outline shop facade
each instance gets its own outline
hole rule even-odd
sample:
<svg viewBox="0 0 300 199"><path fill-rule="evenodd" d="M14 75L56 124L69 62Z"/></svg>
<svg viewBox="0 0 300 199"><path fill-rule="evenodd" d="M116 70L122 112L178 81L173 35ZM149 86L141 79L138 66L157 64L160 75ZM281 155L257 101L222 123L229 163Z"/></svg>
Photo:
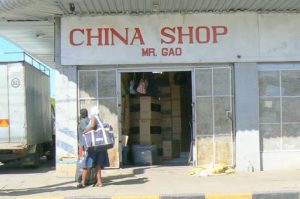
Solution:
<svg viewBox="0 0 300 199"><path fill-rule="evenodd" d="M63 173L62 165L68 164L68 158L77 158L77 129L78 115L80 108L98 107L102 118L113 126L117 145L109 151L111 166L118 168L122 163L122 134L124 134L124 109L125 105L124 98L129 82L137 75L158 78L162 74L167 74L170 81L175 80L169 76L184 74L186 85L170 84L170 90L175 87L181 89L181 104L185 101L186 108L181 109L181 115L174 115L176 109L172 109L170 125L173 138L179 135L174 133L175 125L187 119L185 130L190 133L181 133L179 137L181 147L191 154L191 164L196 165L223 163L236 166L237 170L263 170L293 168L300 166L298 138L300 134L300 113L297 109L300 99L298 81L300 84L300 29L299 14L263 14L242 12L230 14L169 14L137 16L125 16L65 17L56 19L56 58L57 71L56 80L57 102L56 106L57 120L56 130L57 156L57 168L61 168ZM170 97L171 106L178 102L179 98Z"/></svg>

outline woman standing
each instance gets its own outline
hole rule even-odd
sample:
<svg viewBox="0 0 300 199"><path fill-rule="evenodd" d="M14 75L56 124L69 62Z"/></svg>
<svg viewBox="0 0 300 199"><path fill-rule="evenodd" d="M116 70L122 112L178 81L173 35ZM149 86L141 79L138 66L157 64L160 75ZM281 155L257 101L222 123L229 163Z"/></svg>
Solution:
<svg viewBox="0 0 300 199"><path fill-rule="evenodd" d="M84 157L84 159L81 166L83 168L82 177L82 181L77 186L78 188L82 188L86 186L85 185L87 178L89 169L93 168L94 167L96 168L97 176L97 182L95 186L101 187L103 186L102 181L101 169L102 169L109 166L109 162L107 150L105 149L98 148L94 148L90 147L92 148L86 149L85 159ZM101 121L99 116L99 112L97 107L93 107L90 112L90 121L88 125L84 130L83 133L87 133L91 130L95 130L100 127L100 123Z"/></svg>

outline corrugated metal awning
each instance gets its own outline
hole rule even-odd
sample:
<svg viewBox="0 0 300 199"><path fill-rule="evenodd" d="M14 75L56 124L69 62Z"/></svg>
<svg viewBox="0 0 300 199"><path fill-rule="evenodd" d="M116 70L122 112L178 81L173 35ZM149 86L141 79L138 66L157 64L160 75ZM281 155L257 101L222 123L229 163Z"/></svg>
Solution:
<svg viewBox="0 0 300 199"><path fill-rule="evenodd" d="M300 12L300 0L0 0L0 18L3 20L47 20L49 17L65 15L93 15L100 14L104 15L129 14L145 14L168 13L182 13L215 12L235 12L242 11L265 12Z"/></svg>
<svg viewBox="0 0 300 199"><path fill-rule="evenodd" d="M80 0L82 1L74 0L59 0L58 5L65 14L73 14L70 10L70 3L73 3L75 7L75 14L85 14L89 15L94 14L144 14L167 13L184 13L207 12L233 12L242 11L265 12L300 12L300 0Z"/></svg>
<svg viewBox="0 0 300 199"><path fill-rule="evenodd" d="M214 12L218 13L237 12L245 11L266 13L273 12L300 13L300 0L0 0L0 20L1 26L0 31L0 35L4 36L26 50L34 56L49 65L54 67L54 26L53 18L57 16L62 16L77 15L81 16L88 15L142 15L153 14L176 13L195 13ZM33 25L35 26L27 25L29 21L42 21L47 24ZM20 23L15 23L16 20Z"/></svg>
<svg viewBox="0 0 300 199"><path fill-rule="evenodd" d="M21 22L0 22L0 35L11 41L15 43L36 58L40 60L49 66L53 67L55 66L54 59L54 26L53 22L43 21L25 21Z"/></svg>

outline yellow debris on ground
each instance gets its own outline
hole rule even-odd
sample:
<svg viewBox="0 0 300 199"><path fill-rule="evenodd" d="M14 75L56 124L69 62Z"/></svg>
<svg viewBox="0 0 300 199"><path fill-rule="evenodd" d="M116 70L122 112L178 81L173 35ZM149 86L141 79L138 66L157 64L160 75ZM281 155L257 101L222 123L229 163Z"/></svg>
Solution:
<svg viewBox="0 0 300 199"><path fill-rule="evenodd" d="M221 163L220 164L210 165L201 165L194 169L188 173L189 175L202 176L209 176L219 174L234 174L235 172L235 171L232 167L232 166Z"/></svg>
<svg viewBox="0 0 300 199"><path fill-rule="evenodd" d="M227 174L235 174L235 170L233 169L229 169L224 172Z"/></svg>

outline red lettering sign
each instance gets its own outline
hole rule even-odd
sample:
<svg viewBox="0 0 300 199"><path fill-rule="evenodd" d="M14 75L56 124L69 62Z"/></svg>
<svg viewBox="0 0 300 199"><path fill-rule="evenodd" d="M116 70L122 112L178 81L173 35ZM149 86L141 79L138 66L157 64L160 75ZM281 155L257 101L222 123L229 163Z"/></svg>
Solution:
<svg viewBox="0 0 300 199"><path fill-rule="evenodd" d="M181 44L185 43L194 44L194 43L203 44L210 43L208 42L217 43L218 41L218 36L226 35L228 31L226 26L211 26L213 27L205 26L200 26L194 27L188 26L190 27L163 27L161 30L161 44ZM212 37L212 42L211 40Z"/></svg>
<svg viewBox="0 0 300 199"><path fill-rule="evenodd" d="M200 44L204 43L208 43L210 40L210 31L209 27L205 26L201 26L197 27L195 31L196 31L196 41Z"/></svg>
<svg viewBox="0 0 300 199"><path fill-rule="evenodd" d="M71 30L69 36L69 41L71 45L76 46L90 46L94 45L101 46L112 46L116 45L116 42L127 46L136 44L141 45L146 45L140 28L123 28L122 30L118 30L114 28L100 28L100 27L96 29L88 28L85 29L77 28ZM161 44L199 44L218 43L219 37L226 35L228 32L228 28L225 26L197 26L181 27L183 26L175 27L167 27L169 26L161 28L160 35L161 36L160 41Z"/></svg>
<svg viewBox="0 0 300 199"><path fill-rule="evenodd" d="M139 28L135 28L135 32L131 42L130 45L133 45L133 43L135 39L139 40L140 44L142 45L146 44L145 43L142 36L141 32Z"/></svg>
<svg viewBox="0 0 300 199"><path fill-rule="evenodd" d="M93 36L92 35L92 30L91 28L87 28L86 30L87 34L87 44L85 45L90 46L92 45L92 40L93 38L98 39L98 45L102 45L102 29L100 28L96 29L98 30L97 35Z"/></svg>
<svg viewBox="0 0 300 199"><path fill-rule="evenodd" d="M217 43L217 36L220 35L226 35L228 31L226 26L212 26L213 34L213 43Z"/></svg>
<svg viewBox="0 0 300 199"><path fill-rule="evenodd" d="M75 43L74 38L74 34L77 32L79 32L79 35L81 32L81 35L84 35L84 29L74 29L70 31L70 39L69 40L71 45L78 46L82 45L84 42L82 41L78 43Z"/></svg>
<svg viewBox="0 0 300 199"><path fill-rule="evenodd" d="M191 44L195 43L193 41L193 28L195 27L188 27L187 31L189 32L187 33L183 33L183 27L177 27L178 33L178 44L183 44L183 37L188 37L190 45Z"/></svg>
<svg viewBox="0 0 300 199"><path fill-rule="evenodd" d="M175 30L176 32L175 28L165 27L164 26L161 30L161 36L164 36L161 39L161 44L170 44L174 42L175 40L175 36L172 34L175 34ZM169 40L168 41L164 39L164 37L169 38ZM169 33L166 31L171 31L171 33Z"/></svg>
<svg viewBox="0 0 300 199"><path fill-rule="evenodd" d="M69 37L69 41L71 45L76 46L80 46L84 45L89 46L95 45L100 46L114 46L116 41L118 41L122 44L127 45L133 45L137 42L141 45L145 44L140 28L134 28L132 32L129 28L124 28L124 32L121 32L113 28L99 28L95 29L89 28L83 29L75 28L70 31ZM97 42L92 43L95 39ZM76 38L77 40L74 39Z"/></svg>

